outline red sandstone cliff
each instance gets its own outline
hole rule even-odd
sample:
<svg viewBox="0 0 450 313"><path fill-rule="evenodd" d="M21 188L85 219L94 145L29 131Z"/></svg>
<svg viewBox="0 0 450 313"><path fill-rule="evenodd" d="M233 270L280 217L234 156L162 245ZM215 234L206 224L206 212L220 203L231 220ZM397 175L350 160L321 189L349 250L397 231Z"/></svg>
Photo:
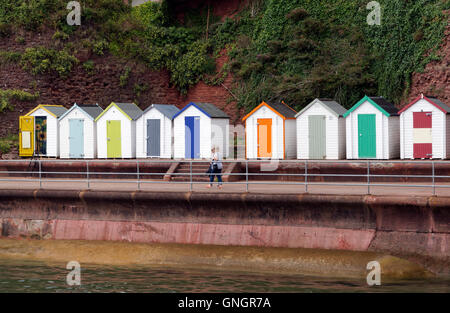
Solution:
<svg viewBox="0 0 450 313"><path fill-rule="evenodd" d="M411 101L421 93L436 96L445 103L450 104L450 25L447 25L446 36L439 51L439 53L441 60L437 61L433 61L427 65L422 73L414 73L412 76L412 82L409 94L408 101ZM450 21L450 11L446 11L448 18ZM403 104L410 103L407 102Z"/></svg>
<svg viewBox="0 0 450 313"><path fill-rule="evenodd" d="M112 101L132 101L137 98L132 88L136 84L145 84L149 89L141 93L137 99L140 107L145 108L153 103L169 103L182 107L192 101L212 102L230 115L232 123L238 123L244 112L236 107L233 97L229 91L233 84L233 78L229 75L221 86L209 86L202 82L191 88L187 95L181 95L170 83L169 73L165 71L152 71L142 65L133 64L116 58L112 56L104 56L86 55L82 52L77 55L81 62L66 79L48 75L35 77L22 70L18 64L0 65L0 89L21 89L41 93L37 103L61 104L69 108L74 102L81 103L98 103L104 108ZM449 69L450 61L450 25L446 33L446 37L439 52L442 60L430 62L423 73L413 73L410 93L408 100L414 99L419 93L431 94L435 95L450 105L450 73ZM23 51L28 47L41 45L47 46L51 43L53 32L49 30L38 34L24 33L20 35L26 40L24 45L16 42L14 36L0 40L0 50ZM14 111L1 114L0 137L18 132L18 118L34 107L37 102L30 102L26 103L16 102ZM211 9L214 15L223 16L233 16L241 9L246 1L234 0L227 1L211 1ZM128 84L125 88L120 87L120 77L125 66L130 66L132 70ZM187 7L194 8L205 5L204 1L195 0L184 3L185 7L180 6L178 17L183 19L183 12ZM91 75L86 73L82 66L82 62L92 59L96 65L96 72ZM216 62L219 70L228 59L224 50L221 56Z"/></svg>

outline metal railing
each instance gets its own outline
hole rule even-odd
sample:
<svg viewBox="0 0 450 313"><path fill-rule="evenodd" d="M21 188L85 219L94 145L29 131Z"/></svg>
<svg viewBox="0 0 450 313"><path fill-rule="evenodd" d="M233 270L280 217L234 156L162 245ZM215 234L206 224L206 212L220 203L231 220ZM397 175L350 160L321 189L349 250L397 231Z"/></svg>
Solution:
<svg viewBox="0 0 450 313"><path fill-rule="evenodd" d="M365 187L365 194L371 194L372 187L429 188L431 194L436 196L436 188L450 188L450 175L436 175L436 164L441 165L450 172L450 161L423 160L419 161L379 160L243 160L223 160L223 167L222 178L228 176L228 180L223 182L224 185L245 185L245 192L249 192L250 186L260 185L303 186L292 192L305 193L309 192L312 186L343 187ZM93 183L131 183L136 184L136 190L141 190L144 184L182 184L189 185L189 190L193 191L195 184L208 184L209 180L199 181L195 178L208 176L205 171L199 172L197 164L203 164L206 171L209 160L168 160L160 159L138 160L88 160L39 159L35 160L0 160L0 182L39 182L39 188L43 188L43 184L49 182L84 183L89 190ZM424 174L394 174L380 173L380 165L386 168L395 167L395 164L408 165L426 172L428 171L423 165L429 166L429 172ZM359 173L316 173L318 168L322 168L326 164L331 164L336 168L345 164L352 164L347 168ZM172 163L187 164L189 171L168 173L167 171ZM152 169L157 168L157 164L165 164L164 170L159 172L151 171L145 171L149 165L156 165ZM81 171L55 170L50 170L65 165L74 166ZM238 166L238 170L234 172L227 172L233 163ZM133 171L114 170L131 167L136 169ZM100 165L108 171L96 171ZM404 180L420 180L420 183L410 182ZM176 180L181 176L185 180ZM293 171L293 165L297 166ZM17 170L24 167L27 169ZM398 165L399 170L403 169ZM259 171L254 168L259 167Z"/></svg>

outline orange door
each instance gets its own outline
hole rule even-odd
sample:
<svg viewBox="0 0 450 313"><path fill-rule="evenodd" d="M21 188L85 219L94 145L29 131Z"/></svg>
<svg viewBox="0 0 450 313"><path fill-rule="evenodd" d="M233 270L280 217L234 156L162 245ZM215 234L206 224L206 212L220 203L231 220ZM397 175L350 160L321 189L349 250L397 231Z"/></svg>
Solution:
<svg viewBox="0 0 450 313"><path fill-rule="evenodd" d="M272 119L257 119L257 127L258 149L258 158L268 158L272 157Z"/></svg>

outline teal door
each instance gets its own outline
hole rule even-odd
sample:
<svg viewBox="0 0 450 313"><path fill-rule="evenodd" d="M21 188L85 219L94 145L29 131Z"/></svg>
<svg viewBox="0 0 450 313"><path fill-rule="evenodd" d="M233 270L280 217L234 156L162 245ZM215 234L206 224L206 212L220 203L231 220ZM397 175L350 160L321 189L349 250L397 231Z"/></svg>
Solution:
<svg viewBox="0 0 450 313"><path fill-rule="evenodd" d="M69 126L70 130L69 139L70 150L69 155L72 158L83 158L84 156L84 119L69 119Z"/></svg>
<svg viewBox="0 0 450 313"><path fill-rule="evenodd" d="M324 159L326 156L326 115L312 115L308 117L309 131L309 159Z"/></svg>
<svg viewBox="0 0 450 313"><path fill-rule="evenodd" d="M358 114L358 152L359 158L376 158L376 114Z"/></svg>

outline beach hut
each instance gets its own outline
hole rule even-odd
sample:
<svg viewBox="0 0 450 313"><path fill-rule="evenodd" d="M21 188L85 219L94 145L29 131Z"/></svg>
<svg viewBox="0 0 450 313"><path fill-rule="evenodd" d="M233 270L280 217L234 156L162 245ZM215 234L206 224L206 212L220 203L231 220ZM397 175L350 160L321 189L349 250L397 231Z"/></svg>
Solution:
<svg viewBox="0 0 450 313"><path fill-rule="evenodd" d="M75 103L71 108L62 115L59 119L60 137L59 135L60 158L94 158L97 156L96 137L96 126L95 119L104 111L97 104L93 105L78 105Z"/></svg>
<svg viewBox="0 0 450 313"><path fill-rule="evenodd" d="M345 136L346 132L344 114L347 110L338 103L330 99L315 99L296 115L297 143L297 159L344 159L346 156Z"/></svg>
<svg viewBox="0 0 450 313"><path fill-rule="evenodd" d="M448 157L450 153L450 107L435 97L421 95L401 110L400 111L400 129L401 159L424 159L428 158L439 159L444 159Z"/></svg>
<svg viewBox="0 0 450 313"><path fill-rule="evenodd" d="M191 102L180 111L174 115L173 119L174 127L174 158L196 159L211 158L211 147L217 147L224 158L228 156L229 138L229 118L227 114L212 104L206 103L195 103Z"/></svg>
<svg viewBox="0 0 450 313"><path fill-rule="evenodd" d="M180 111L176 106L163 104L151 104L136 121L136 154L138 158L156 157L159 158L173 158L173 145L172 141L173 135L173 116Z"/></svg>
<svg viewBox="0 0 450 313"><path fill-rule="evenodd" d="M346 121L346 149L347 159L387 159L398 158L400 154L400 132L399 117L397 108L382 97L370 97L366 96L344 114Z"/></svg>
<svg viewBox="0 0 450 313"><path fill-rule="evenodd" d="M20 156L36 156L59 157L59 129L58 118L68 110L61 105L39 105L24 116L20 117L20 121L19 152Z"/></svg>
<svg viewBox="0 0 450 313"><path fill-rule="evenodd" d="M116 103L112 102L95 120L97 124L97 144L98 158L135 158L136 154L136 120L142 115L142 111L135 103Z"/></svg>
<svg viewBox="0 0 450 313"><path fill-rule="evenodd" d="M279 159L296 158L296 121L295 116L297 112L293 109L283 103L278 104L263 102L254 109L243 118L245 124L246 136L246 158L251 159L264 158Z"/></svg>

